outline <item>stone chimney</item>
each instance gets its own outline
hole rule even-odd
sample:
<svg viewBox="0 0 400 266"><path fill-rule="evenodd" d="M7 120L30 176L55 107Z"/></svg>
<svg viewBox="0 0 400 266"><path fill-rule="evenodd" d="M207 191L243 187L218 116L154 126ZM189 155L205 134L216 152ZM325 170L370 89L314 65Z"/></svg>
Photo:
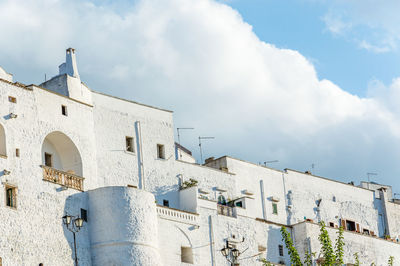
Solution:
<svg viewBox="0 0 400 266"><path fill-rule="evenodd" d="M80 77L78 71L76 60L75 49L73 48L68 48L66 51L66 59L65 63L61 64L59 67L59 75L68 74L66 75L80 79Z"/></svg>

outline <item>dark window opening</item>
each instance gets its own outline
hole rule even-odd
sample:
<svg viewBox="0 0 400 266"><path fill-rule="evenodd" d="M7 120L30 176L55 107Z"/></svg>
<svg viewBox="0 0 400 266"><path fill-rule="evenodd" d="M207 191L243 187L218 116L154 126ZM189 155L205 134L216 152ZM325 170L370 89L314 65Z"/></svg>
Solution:
<svg viewBox="0 0 400 266"><path fill-rule="evenodd" d="M351 231L356 231L356 227L355 222L346 220L346 230Z"/></svg>
<svg viewBox="0 0 400 266"><path fill-rule="evenodd" d="M283 245L279 245L278 247L279 251L279 256L284 256L283 247Z"/></svg>
<svg viewBox="0 0 400 266"><path fill-rule="evenodd" d="M52 159L52 155L48 153L45 153L45 166L51 167L53 166Z"/></svg>
<svg viewBox="0 0 400 266"><path fill-rule="evenodd" d="M363 234L370 235L370 231L367 229L363 229Z"/></svg>
<svg viewBox="0 0 400 266"><path fill-rule="evenodd" d="M192 248L188 247L181 247L181 262L192 264L193 264L193 255Z"/></svg>
<svg viewBox="0 0 400 266"><path fill-rule="evenodd" d="M278 210L277 205L276 203L272 203L273 213L274 214L278 214Z"/></svg>
<svg viewBox="0 0 400 266"><path fill-rule="evenodd" d="M157 158L161 159L165 159L165 150L164 145L158 144L157 145Z"/></svg>
<svg viewBox="0 0 400 266"><path fill-rule="evenodd" d="M243 208L243 204L242 201L239 201L234 204L236 205L234 206L239 207Z"/></svg>
<svg viewBox="0 0 400 266"><path fill-rule="evenodd" d="M18 149L16 149L16 154L15 152L16 157L20 157L20 150Z"/></svg>
<svg viewBox="0 0 400 266"><path fill-rule="evenodd" d="M332 222L330 222L329 225L330 227L334 227L334 223Z"/></svg>
<svg viewBox="0 0 400 266"><path fill-rule="evenodd" d="M169 201L164 199L163 202L163 206L168 207L169 207Z"/></svg>
<svg viewBox="0 0 400 266"><path fill-rule="evenodd" d="M126 140L126 151L132 152L136 151L134 149L133 139L132 137L128 137L127 135Z"/></svg>
<svg viewBox="0 0 400 266"><path fill-rule="evenodd" d="M68 115L67 110L67 106L63 105L62 106L62 115L67 116Z"/></svg>
<svg viewBox="0 0 400 266"><path fill-rule="evenodd" d="M6 186L6 204L8 207L15 208L17 207L16 189L17 188L13 187Z"/></svg>
<svg viewBox="0 0 400 266"><path fill-rule="evenodd" d="M82 209L81 207L81 217L86 223L87 221L87 210L86 209Z"/></svg>
<svg viewBox="0 0 400 266"><path fill-rule="evenodd" d="M223 195L219 195L218 198L218 204L222 205L226 205L226 200L224 196Z"/></svg>

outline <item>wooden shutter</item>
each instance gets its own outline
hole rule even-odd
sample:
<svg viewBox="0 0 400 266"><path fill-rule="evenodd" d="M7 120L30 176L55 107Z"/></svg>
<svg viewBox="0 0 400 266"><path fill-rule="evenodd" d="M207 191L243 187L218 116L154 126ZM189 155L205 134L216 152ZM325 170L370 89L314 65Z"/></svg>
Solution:
<svg viewBox="0 0 400 266"><path fill-rule="evenodd" d="M345 231L347 228L346 227L346 223L345 219L341 219L341 225Z"/></svg>
<svg viewBox="0 0 400 266"><path fill-rule="evenodd" d="M357 222L356 227L356 232L360 233L360 226Z"/></svg>

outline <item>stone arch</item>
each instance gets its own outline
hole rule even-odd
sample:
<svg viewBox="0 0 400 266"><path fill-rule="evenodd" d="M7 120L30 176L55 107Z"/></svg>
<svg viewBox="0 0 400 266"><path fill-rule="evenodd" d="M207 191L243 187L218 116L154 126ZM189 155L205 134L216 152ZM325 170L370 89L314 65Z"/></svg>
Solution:
<svg viewBox="0 0 400 266"><path fill-rule="evenodd" d="M0 124L0 155L6 156L7 155L6 150L6 136L4 127Z"/></svg>
<svg viewBox="0 0 400 266"><path fill-rule="evenodd" d="M62 171L71 173L79 176L83 176L82 161L80 153L78 149L71 139L63 133L58 131L56 131L47 135L43 142L42 147L41 153L42 159L42 164Z"/></svg>

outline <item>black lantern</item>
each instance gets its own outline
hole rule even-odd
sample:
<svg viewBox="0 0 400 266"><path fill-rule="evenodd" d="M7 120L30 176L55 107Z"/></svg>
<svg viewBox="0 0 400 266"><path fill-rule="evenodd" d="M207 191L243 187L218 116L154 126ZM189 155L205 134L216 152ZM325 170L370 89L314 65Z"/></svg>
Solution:
<svg viewBox="0 0 400 266"><path fill-rule="evenodd" d="M84 220L78 216L72 216L67 214L62 217L63 223L66 227L67 229L73 233L74 246L75 262L75 266L78 266L78 261L76 247L76 233L79 232L83 225L83 222Z"/></svg>

